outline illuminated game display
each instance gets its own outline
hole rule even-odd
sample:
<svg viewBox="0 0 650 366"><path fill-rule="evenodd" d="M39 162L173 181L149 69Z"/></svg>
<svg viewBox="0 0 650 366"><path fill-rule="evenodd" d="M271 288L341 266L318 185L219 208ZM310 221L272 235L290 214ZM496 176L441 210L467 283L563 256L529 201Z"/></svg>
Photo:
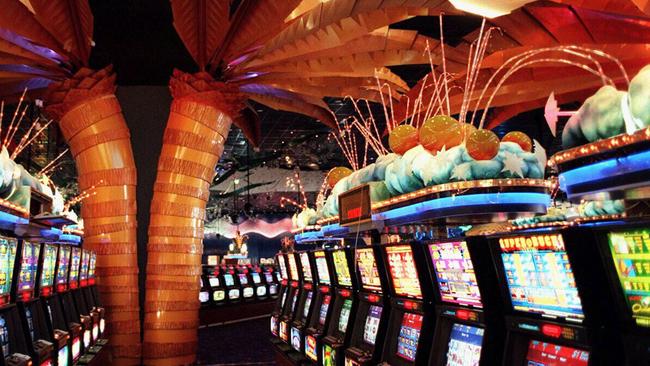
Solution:
<svg viewBox="0 0 650 366"><path fill-rule="evenodd" d="M252 276L253 282L254 284L258 284L261 283L261 279L260 274L256 272L252 272Z"/></svg>
<svg viewBox="0 0 650 366"><path fill-rule="evenodd" d="M9 355L10 342L8 329L5 318L3 318L5 317L0 315L0 345L2 348L3 355Z"/></svg>
<svg viewBox="0 0 650 366"><path fill-rule="evenodd" d="M228 298L231 299L237 299L240 297L240 293L238 289L230 289L228 292Z"/></svg>
<svg viewBox="0 0 650 366"><path fill-rule="evenodd" d="M218 277L210 277L209 279L209 283L211 287L218 287L220 283Z"/></svg>
<svg viewBox="0 0 650 366"><path fill-rule="evenodd" d="M69 286L73 289L78 286L79 274L80 263L81 257L81 249L73 246L70 263L69 278Z"/></svg>
<svg viewBox="0 0 650 366"><path fill-rule="evenodd" d="M305 319L306 319L309 314L310 306L312 301L313 293L312 291L309 291L305 300L302 317Z"/></svg>
<svg viewBox="0 0 650 366"><path fill-rule="evenodd" d="M218 291L213 292L213 300L219 302L217 301L221 301L225 299L225 292L220 290Z"/></svg>
<svg viewBox="0 0 650 366"><path fill-rule="evenodd" d="M291 330L291 342L292 348L293 348L297 351L301 351L301 340L300 333L298 329L299 328L292 327Z"/></svg>
<svg viewBox="0 0 650 366"><path fill-rule="evenodd" d="M314 361L317 361L317 343L316 338L310 335L307 335L305 339L305 355L310 359Z"/></svg>
<svg viewBox="0 0 650 366"><path fill-rule="evenodd" d="M330 305L331 297L330 295L326 295L323 299L319 313L319 323L321 326L325 324L326 319L329 306Z"/></svg>
<svg viewBox="0 0 650 366"><path fill-rule="evenodd" d="M238 273L239 280L241 285L247 285L248 283L248 279L246 275L247 274L240 273L239 275Z"/></svg>
<svg viewBox="0 0 650 366"><path fill-rule="evenodd" d="M397 356L412 362L414 362L417 354L417 348L423 320L423 316L419 314L409 313L404 313L402 320L398 338L397 351Z"/></svg>
<svg viewBox="0 0 650 366"><path fill-rule="evenodd" d="M326 344L324 344L323 349L323 366L335 366L337 365L336 358L336 350L331 347L330 345Z"/></svg>
<svg viewBox="0 0 650 366"><path fill-rule="evenodd" d="M339 319L338 328L339 332L345 333L347 329L348 322L351 310L352 304L352 300L348 299L346 299L343 304L342 307Z"/></svg>
<svg viewBox="0 0 650 366"><path fill-rule="evenodd" d="M260 286L256 288L256 294L258 297L265 296L267 292L266 287L262 286Z"/></svg>
<svg viewBox="0 0 650 366"><path fill-rule="evenodd" d="M372 248L364 248L356 250L356 257L357 265L361 278L363 289L368 290L377 291L381 291L381 284L376 262Z"/></svg>
<svg viewBox="0 0 650 366"><path fill-rule="evenodd" d="M535 340L531 340L529 344L526 360L528 366L587 366L589 359L589 352L566 346L562 346L550 343L543 342Z"/></svg>
<svg viewBox="0 0 650 366"><path fill-rule="evenodd" d="M244 298L249 298L253 297L255 293L253 288L251 287L247 287L243 289L242 294Z"/></svg>
<svg viewBox="0 0 650 366"><path fill-rule="evenodd" d="M339 285L348 286L352 286L352 282L350 273L346 257L345 251L341 250L333 251L333 257L334 265Z"/></svg>
<svg viewBox="0 0 650 366"><path fill-rule="evenodd" d="M224 278L225 286L234 286L234 279L232 275L230 274L224 274Z"/></svg>
<svg viewBox="0 0 650 366"><path fill-rule="evenodd" d="M503 238L499 239L501 254L512 304L515 310L546 315L569 318L575 320L580 321L584 318L581 301L577 290L571 266L566 253L562 236L558 234Z"/></svg>
<svg viewBox="0 0 650 366"><path fill-rule="evenodd" d="M321 251L314 252L316 267L318 272L319 282L322 284L331 284L328 266L327 265L327 261L325 256L325 252Z"/></svg>
<svg viewBox="0 0 650 366"><path fill-rule="evenodd" d="M309 282L313 282L313 277L310 263L308 254L307 252L304 252L300 253L300 260L303 272L303 276L305 281Z"/></svg>
<svg viewBox="0 0 650 366"><path fill-rule="evenodd" d="M292 299L291 308L291 313L295 313L298 298L298 294L297 292L293 295Z"/></svg>
<svg viewBox="0 0 650 366"><path fill-rule="evenodd" d="M70 257L71 249L68 245L61 245L59 250L58 267L57 271L56 280L57 288L65 289L67 283L69 266Z"/></svg>
<svg viewBox="0 0 650 366"><path fill-rule="evenodd" d="M446 366L478 366L480 359L484 329L472 326L458 324L454 324L450 336L450 340L448 345L447 360Z"/></svg>
<svg viewBox="0 0 650 366"><path fill-rule="evenodd" d="M90 259L89 251L85 250L82 250L81 266L80 271L80 281L82 286L85 286L87 284Z"/></svg>
<svg viewBox="0 0 650 366"><path fill-rule="evenodd" d="M418 275L413 258L413 254L410 246L406 245L398 246L385 247L388 259L389 270L396 295L416 298L421 300L422 294Z"/></svg>
<svg viewBox="0 0 650 366"><path fill-rule="evenodd" d="M44 255L42 268L42 272L40 280L40 287L42 293L44 288L50 288L54 285L57 254L57 245L45 244L44 247Z"/></svg>
<svg viewBox="0 0 650 366"><path fill-rule="evenodd" d="M430 244L429 248L442 301L463 305L469 305L478 307L482 307L481 298L472 262L469 253L466 242L450 242L446 243L438 243Z"/></svg>
<svg viewBox="0 0 650 366"><path fill-rule="evenodd" d="M9 298L11 290L12 281L15 258L17 247L16 249L17 244L15 240L2 237L0 237L0 305L3 305L9 302Z"/></svg>
<svg viewBox="0 0 650 366"><path fill-rule="evenodd" d="M90 259L90 261L88 273L88 280L90 285L94 285L95 283L96 260L96 254L95 252L91 252Z"/></svg>
<svg viewBox="0 0 650 366"><path fill-rule="evenodd" d="M650 230L636 230L634 231L611 233L609 235L609 245L616 270L626 301L637 324L646 327L650 327L650 283L648 280L650 277Z"/></svg>
<svg viewBox="0 0 650 366"><path fill-rule="evenodd" d="M199 299L201 303L205 303L209 301L209 293L205 291L203 291L199 293Z"/></svg>
<svg viewBox="0 0 650 366"><path fill-rule="evenodd" d="M288 293L288 291L285 291L282 297L281 306L282 307L284 307L284 305L287 299Z"/></svg>
<svg viewBox="0 0 650 366"><path fill-rule="evenodd" d="M375 345L378 329L383 308L381 306L371 305L368 312L365 323L364 328L363 340L367 343L371 345Z"/></svg>
<svg viewBox="0 0 650 366"><path fill-rule="evenodd" d="M23 241L23 245L21 266L18 281L18 291L29 291L34 289L35 283L35 279L37 271L40 246L36 244L25 241Z"/></svg>
<svg viewBox="0 0 650 366"><path fill-rule="evenodd" d="M281 276L282 279L288 279L287 267L286 266L285 258L283 255L279 255L277 258L279 263Z"/></svg>
<svg viewBox="0 0 650 366"><path fill-rule="evenodd" d="M288 256L289 266L289 272L291 280L298 281L299 279L299 274L295 255L291 254Z"/></svg>

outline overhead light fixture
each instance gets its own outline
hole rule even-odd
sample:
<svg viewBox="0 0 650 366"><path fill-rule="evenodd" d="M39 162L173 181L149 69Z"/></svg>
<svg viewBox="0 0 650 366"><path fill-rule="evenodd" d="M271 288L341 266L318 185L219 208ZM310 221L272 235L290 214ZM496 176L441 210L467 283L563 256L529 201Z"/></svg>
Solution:
<svg viewBox="0 0 650 366"><path fill-rule="evenodd" d="M456 9L488 18L493 18L508 14L512 11L521 7L526 4L535 1L533 0L493 0L489 1L483 0L449 0Z"/></svg>

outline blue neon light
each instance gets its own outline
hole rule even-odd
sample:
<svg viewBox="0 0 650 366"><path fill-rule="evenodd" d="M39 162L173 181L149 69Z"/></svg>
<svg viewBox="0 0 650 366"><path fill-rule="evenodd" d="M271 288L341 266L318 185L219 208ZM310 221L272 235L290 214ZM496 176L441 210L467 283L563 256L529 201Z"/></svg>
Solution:
<svg viewBox="0 0 650 366"><path fill-rule="evenodd" d="M321 227L321 231L323 235L328 236L337 235L341 235L345 234L349 232L349 228L347 227L342 227L337 223L333 223L335 224L331 224L324 226Z"/></svg>
<svg viewBox="0 0 650 366"><path fill-rule="evenodd" d="M63 234L59 235L59 241L70 243L77 243L77 244L81 242L81 237L77 235L71 234Z"/></svg>
<svg viewBox="0 0 650 366"><path fill-rule="evenodd" d="M28 219L10 214L6 212L2 211L0 211L0 223L17 224L28 224Z"/></svg>
<svg viewBox="0 0 650 366"><path fill-rule="evenodd" d="M463 195L439 198L394 209L372 215L372 220L387 220L410 216L453 207L458 208L472 206L478 206L506 204L540 204L546 206L550 205L550 196L544 193L522 192L507 192L503 193L488 193Z"/></svg>
<svg viewBox="0 0 650 366"><path fill-rule="evenodd" d="M650 170L650 151L646 151L626 156L615 158L576 168L559 174L559 183L562 190L567 191L567 186L600 180L606 178L611 178L616 176L644 170Z"/></svg>

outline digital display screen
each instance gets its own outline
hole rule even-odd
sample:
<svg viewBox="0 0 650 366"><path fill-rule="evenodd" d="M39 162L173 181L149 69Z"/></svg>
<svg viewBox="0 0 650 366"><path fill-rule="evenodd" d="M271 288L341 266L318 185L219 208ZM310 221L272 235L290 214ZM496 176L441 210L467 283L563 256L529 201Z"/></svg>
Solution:
<svg viewBox="0 0 650 366"><path fill-rule="evenodd" d="M265 296L267 294L267 290L265 286L260 286L256 288L256 295L259 297Z"/></svg>
<svg viewBox="0 0 650 366"><path fill-rule="evenodd" d="M356 249L356 258L357 266L361 279L363 289L373 291L381 291L381 283L373 250L372 248Z"/></svg>
<svg viewBox="0 0 650 366"><path fill-rule="evenodd" d="M295 254L291 253L292 254L288 254L289 269L291 280L297 281L300 280L299 275Z"/></svg>
<svg viewBox="0 0 650 366"><path fill-rule="evenodd" d="M277 293L277 285L273 284L269 285L269 294L272 295L276 295Z"/></svg>
<svg viewBox="0 0 650 366"><path fill-rule="evenodd" d="M375 344L377 334L383 308L380 306L375 305L371 305L369 308L368 314L365 321L364 328L363 340L367 343L374 346Z"/></svg>
<svg viewBox="0 0 650 366"><path fill-rule="evenodd" d="M232 275L230 274L224 274L223 276L224 278L225 286L234 286L234 279Z"/></svg>
<svg viewBox="0 0 650 366"><path fill-rule="evenodd" d="M302 316L304 320L305 319L308 317L312 300L313 294L313 292L312 291L308 291L306 297L305 302L303 308L303 312Z"/></svg>
<svg viewBox="0 0 650 366"><path fill-rule="evenodd" d="M436 243L428 245L430 252L442 301L463 305L469 305L478 307L482 307L481 298L472 262L469 253L466 242L449 242L447 243Z"/></svg>
<svg viewBox="0 0 650 366"><path fill-rule="evenodd" d="M295 313L298 298L298 294L299 293L295 292L292 298L291 309L291 313Z"/></svg>
<svg viewBox="0 0 650 366"><path fill-rule="evenodd" d="M220 284L219 279L218 277L209 277L209 283L211 287L219 287Z"/></svg>
<svg viewBox="0 0 650 366"><path fill-rule="evenodd" d="M43 261L40 283L40 288L46 287L50 287L54 285L55 270L56 266L57 254L57 246L50 244L44 244Z"/></svg>
<svg viewBox="0 0 650 366"><path fill-rule="evenodd" d="M484 329L477 327L460 324L453 324L450 337L447 354L447 361L446 366L478 366L480 361L481 352Z"/></svg>
<svg viewBox="0 0 650 366"><path fill-rule="evenodd" d="M260 274L256 272L252 272L251 274L252 278L254 284L258 284L261 283L261 279Z"/></svg>
<svg viewBox="0 0 650 366"><path fill-rule="evenodd" d="M80 355L81 346L80 341L80 340L78 337L73 339L71 350L72 348L72 355L73 359L77 359Z"/></svg>
<svg viewBox="0 0 650 366"><path fill-rule="evenodd" d="M288 290L285 290L282 296L281 307L284 307L285 304L288 296Z"/></svg>
<svg viewBox="0 0 650 366"><path fill-rule="evenodd" d="M316 251L314 253L315 261L319 279L319 283L324 284L331 284L330 276L326 258L326 255L324 251Z"/></svg>
<svg viewBox="0 0 650 366"><path fill-rule="evenodd" d="M63 346L65 347L60 348L58 352L57 359L57 365L60 366L67 366L69 365L68 360L68 346Z"/></svg>
<svg viewBox="0 0 650 366"><path fill-rule="evenodd" d="M25 241L23 241L22 259L18 283L18 291L33 290L35 283L35 278L37 273L40 245Z"/></svg>
<svg viewBox="0 0 650 366"><path fill-rule="evenodd" d="M221 291L217 291L213 292L213 299L215 302L222 301L225 299L225 292L220 290Z"/></svg>
<svg viewBox="0 0 650 366"><path fill-rule="evenodd" d="M528 350L526 358L526 366L587 366L589 359L589 352L582 350L566 346L562 346L550 343L535 340L531 340L529 344Z"/></svg>
<svg viewBox="0 0 650 366"><path fill-rule="evenodd" d="M336 350L331 347L330 345L324 343L323 348L323 366L335 366L337 365L336 356Z"/></svg>
<svg viewBox="0 0 650 366"><path fill-rule="evenodd" d="M310 359L314 361L317 361L317 342L316 338L308 334L305 338L305 355Z"/></svg>
<svg viewBox="0 0 650 366"><path fill-rule="evenodd" d="M291 344L293 349L299 352L301 351L301 340L302 338L299 331L296 327L292 327L291 330Z"/></svg>
<svg viewBox="0 0 650 366"><path fill-rule="evenodd" d="M319 315L319 323L322 327L325 323L331 299L331 295L326 295L323 299L323 301L320 308Z"/></svg>
<svg viewBox="0 0 650 366"><path fill-rule="evenodd" d="M278 323L277 325L278 318L275 316L271 316L270 321L270 329L272 334L277 336L278 334Z"/></svg>
<svg viewBox="0 0 650 366"><path fill-rule="evenodd" d="M418 274L414 263L412 250L409 245L402 245L398 246L385 247L388 259L389 271L396 296L403 296L421 299L422 295Z"/></svg>
<svg viewBox="0 0 650 366"><path fill-rule="evenodd" d="M558 234L527 236L504 238L499 239L501 254L508 286L514 310L566 318L581 321L584 317L580 298L577 289L571 265L566 252L562 236Z"/></svg>
<svg viewBox="0 0 650 366"><path fill-rule="evenodd" d="M243 297L246 298L250 298L254 296L254 289L251 287L245 287L247 288L243 288Z"/></svg>
<svg viewBox="0 0 650 366"><path fill-rule="evenodd" d="M634 230L634 231L611 233L609 235L609 244L617 274L627 303L638 326L650 327L650 230Z"/></svg>
<svg viewBox="0 0 650 366"><path fill-rule="evenodd" d="M344 286L352 286L352 282L348 264L345 251L343 250L338 250L333 252L332 251L334 265L337 278L338 284Z"/></svg>
<svg viewBox="0 0 650 366"><path fill-rule="evenodd" d="M302 268L304 280L308 282L312 282L313 278L310 261L309 260L309 256L307 252L304 252L300 253L300 260Z"/></svg>
<svg viewBox="0 0 650 366"><path fill-rule="evenodd" d="M231 299L238 299L240 296L240 291L237 289L230 289L228 292L228 298Z"/></svg>
<svg viewBox="0 0 650 366"><path fill-rule="evenodd" d="M414 362L416 357L419 338L422 326L423 316L419 314L410 313L406 312L403 316L399 333L397 347L397 356L412 362Z"/></svg>
<svg viewBox="0 0 650 366"><path fill-rule="evenodd" d="M239 280L241 285L247 285L248 283L248 279L246 274L240 274L242 273L238 274Z"/></svg>
<svg viewBox="0 0 650 366"><path fill-rule="evenodd" d="M287 323L284 321L280 321L279 326L279 335L281 339L286 341L288 340L288 336Z"/></svg>
<svg viewBox="0 0 650 366"><path fill-rule="evenodd" d="M199 299L201 303L205 303L208 302L210 297L208 292L204 291L199 293Z"/></svg>
<svg viewBox="0 0 650 366"><path fill-rule="evenodd" d="M274 282L272 274L268 272L266 272L265 274L264 272L266 282L269 283L269 284Z"/></svg>
<svg viewBox="0 0 650 366"><path fill-rule="evenodd" d="M343 333L345 333L347 329L349 317L350 316L352 304L352 300L348 299L345 299L341 309L338 326L338 330Z"/></svg>
<svg viewBox="0 0 650 366"><path fill-rule="evenodd" d="M82 250L81 266L80 271L80 281L84 282L87 281L88 277L89 266L90 258L89 251L85 250Z"/></svg>
<svg viewBox="0 0 650 366"><path fill-rule="evenodd" d="M90 260L88 274L88 280L93 279L95 278L96 264L96 260L97 256L95 252L93 251L94 252L90 252Z"/></svg>
<svg viewBox="0 0 650 366"><path fill-rule="evenodd" d="M67 284L69 266L71 247L66 245L61 245L59 249L58 266L56 278L57 285L63 285Z"/></svg>
<svg viewBox="0 0 650 366"><path fill-rule="evenodd" d="M11 239L0 237L0 296L9 295L11 289L13 274L15 259L17 248L17 242L13 239Z"/></svg>
<svg viewBox="0 0 650 366"><path fill-rule="evenodd" d="M69 282L72 286L76 286L79 279L79 274L81 258L81 249L73 246L70 264L69 277Z"/></svg>
<svg viewBox="0 0 650 366"><path fill-rule="evenodd" d="M288 275L286 263L284 255L278 255L278 257L277 257L280 268L281 276L282 279L288 279Z"/></svg>

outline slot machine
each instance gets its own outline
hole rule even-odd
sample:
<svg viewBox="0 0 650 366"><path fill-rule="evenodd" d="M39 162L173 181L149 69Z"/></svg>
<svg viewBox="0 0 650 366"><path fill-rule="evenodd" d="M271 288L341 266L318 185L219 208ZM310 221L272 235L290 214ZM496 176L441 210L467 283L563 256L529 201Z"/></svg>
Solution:
<svg viewBox="0 0 650 366"><path fill-rule="evenodd" d="M226 303L226 290L221 280L219 267L214 267L214 269L209 270L206 276L208 282L203 284L209 289L209 297L214 305L222 305Z"/></svg>
<svg viewBox="0 0 650 366"><path fill-rule="evenodd" d="M304 345L304 355L311 361L319 365L322 364L322 341L325 331L328 327L331 318L333 298L336 296L333 290L332 273L331 259L328 255L325 250L315 250L313 253L315 267L318 278L318 287L313 300L312 310L306 327Z"/></svg>
<svg viewBox="0 0 650 366"><path fill-rule="evenodd" d="M105 325L105 309L101 304L96 282L96 261L97 257L95 251L88 251L89 255L89 262L85 285L82 287L82 291L85 302L89 308L91 313L98 314L99 321L98 324L98 328L93 328L93 337L96 341L104 335Z"/></svg>
<svg viewBox="0 0 650 366"><path fill-rule="evenodd" d="M235 279L235 272L233 268L228 268L222 272L220 276L221 281L225 290L227 301L230 303L236 303L241 301L242 292Z"/></svg>
<svg viewBox="0 0 650 366"><path fill-rule="evenodd" d="M79 288L73 292L73 298L77 309L79 313L85 316L89 316L91 321L90 328L91 330L89 343L84 340L86 348L95 344L98 339L99 335L100 321L102 317L100 313L100 309L94 306L88 302L87 292L89 292L88 285L88 279L91 256L91 251L82 248L82 254L79 275Z"/></svg>
<svg viewBox="0 0 650 366"><path fill-rule="evenodd" d="M241 295L243 300L247 302L253 301L255 298L255 291L253 285L250 280L248 275L249 269L246 267L241 267L237 269L237 282L241 291Z"/></svg>
<svg viewBox="0 0 650 366"><path fill-rule="evenodd" d="M472 240L451 240L426 244L426 251L432 282L436 284L434 292L435 302L436 325L429 364L444 365L500 365L503 354L503 345L505 334L503 312L496 273L492 264L488 246Z"/></svg>
<svg viewBox="0 0 650 366"><path fill-rule="evenodd" d="M535 365L553 364L554 360L563 360L563 366L609 365L620 364L622 351L620 341L604 328L604 313L598 309L607 309L605 304L612 303L601 289L606 286L599 280L603 272L597 270L600 260L595 249L584 237L564 237L564 232L541 233L530 232L487 238L501 285L501 292L505 303L506 339L503 364L508 365L524 364Z"/></svg>
<svg viewBox="0 0 650 366"><path fill-rule="evenodd" d="M351 330L350 332L352 320L350 315L355 314L357 305L356 292L356 278L352 276L354 265L354 250L351 248L342 248L331 251L332 261L336 282L335 288L336 296L332 305L332 317L329 323L322 341L322 355L323 365L343 365L344 358L344 351L350 341Z"/></svg>
<svg viewBox="0 0 650 366"><path fill-rule="evenodd" d="M267 268L261 273L263 281L266 285L269 297L273 299L277 299L279 291L279 285L271 269Z"/></svg>
<svg viewBox="0 0 650 366"><path fill-rule="evenodd" d="M35 365L53 365L54 348L53 339L49 331L48 319L37 295L35 297L35 291L37 275L39 265L41 244L34 243L26 240L22 240L21 247L17 261L19 265L19 272L16 290L16 300L20 315L29 353ZM54 250L47 254L56 259L56 246L50 246L49 248Z"/></svg>
<svg viewBox="0 0 650 366"><path fill-rule="evenodd" d="M207 280L206 282L204 276L200 276L199 281L200 282L199 301L202 308L208 307L211 304L210 299L210 293L209 288L207 285Z"/></svg>
<svg viewBox="0 0 650 366"><path fill-rule="evenodd" d="M92 335L92 321L90 316L81 313L76 307L75 302L76 292L79 287L79 276L81 264L81 247L70 246L70 258L67 265L67 273L68 275L65 290L60 293L60 301L68 323L73 342L71 348L72 355L75 362L90 346ZM78 333L74 329L80 326Z"/></svg>
<svg viewBox="0 0 650 366"><path fill-rule="evenodd" d="M390 310L387 306L386 298L387 280L383 275L386 273L384 268L377 262L379 247L367 247L363 248L357 248L355 257L357 278L360 286L358 297L359 302L352 330L350 346L345 351L345 366L361 366L377 364L381 355L382 342L377 340L383 339L385 333Z"/></svg>
<svg viewBox="0 0 650 366"><path fill-rule="evenodd" d="M31 366L33 362L29 355L28 342L23 331L23 327L18 308L12 300L12 289L15 285L18 270L16 263L18 248L18 241L13 238L0 237L0 348L5 365L10 365Z"/></svg>
<svg viewBox="0 0 650 366"><path fill-rule="evenodd" d="M254 287L255 297L256 299L261 300L267 299L269 296L269 290L268 286L265 281L262 277L262 269L259 267L254 267L249 271L250 276L249 280L251 281Z"/></svg>
<svg viewBox="0 0 650 366"><path fill-rule="evenodd" d="M276 273L280 274L280 295L276 301L274 309L271 314L270 325L271 332L275 337L279 338L279 319L284 312L290 288L288 285L289 277L286 262L286 258L284 254L276 254L276 261L279 263L280 271Z"/></svg>
<svg viewBox="0 0 650 366"><path fill-rule="evenodd" d="M301 269L297 266L297 253L291 253L287 254L290 281L289 286L290 288L287 300L282 314L279 319L279 338L285 343L290 344L290 327L291 323L296 317L298 305L298 301L302 295L302 281L303 277Z"/></svg>
<svg viewBox="0 0 650 366"><path fill-rule="evenodd" d="M290 339L292 348L302 356L304 353L304 343L305 329L310 319L309 318L312 314L312 306L316 288L316 282L313 270L312 261L312 255L306 251L297 253L300 261L303 278L301 294L294 319L291 323Z"/></svg>
<svg viewBox="0 0 650 366"><path fill-rule="evenodd" d="M435 321L431 309L432 287L427 271L427 266L424 246L412 242L412 244L390 244L382 246L380 252L389 276L390 304L391 309L383 345L381 360L383 364L398 365L416 365L427 364Z"/></svg>

